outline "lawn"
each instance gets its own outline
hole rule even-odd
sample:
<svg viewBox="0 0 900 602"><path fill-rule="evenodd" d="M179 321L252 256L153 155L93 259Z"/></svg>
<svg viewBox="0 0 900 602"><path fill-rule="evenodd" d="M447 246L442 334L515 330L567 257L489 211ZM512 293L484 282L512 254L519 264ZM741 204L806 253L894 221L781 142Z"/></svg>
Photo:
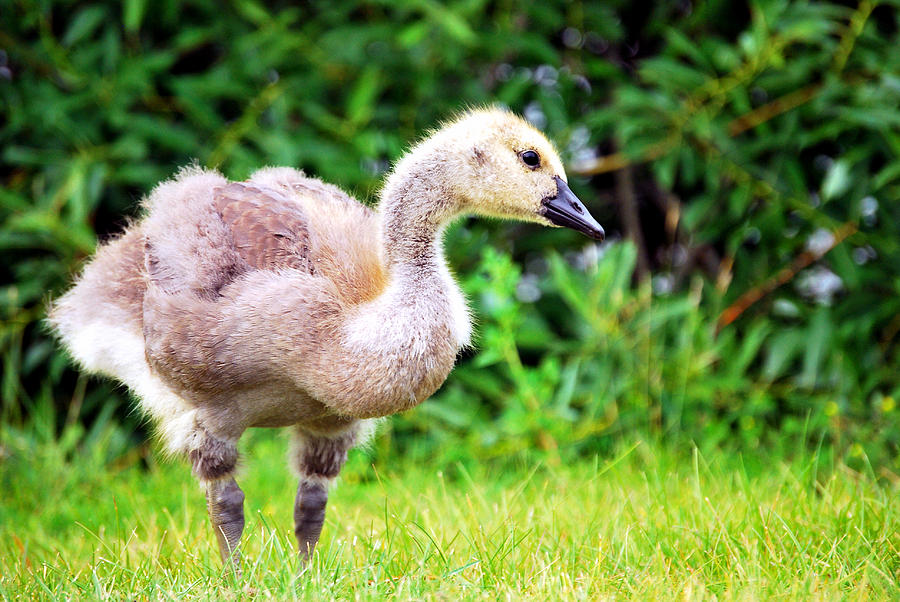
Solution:
<svg viewBox="0 0 900 602"><path fill-rule="evenodd" d="M203 494L182 463L161 460L145 448L120 454L115 431L97 435L87 447L65 439L52 443L6 428L0 458L0 593L4 598L225 599L267 598L534 599L662 598L667 599L766 599L897 599L900 595L900 510L898 485L806 453L790 461L777 457L707 454L635 440L613 456L562 466L511 461L489 465L419 466L376 462L364 452L354 452L330 500L325 530L313 564L298 577L290 521L295 483L285 467L286 442L274 432L259 431L247 439L240 482L247 495L243 577L222 568L206 517Z"/></svg>

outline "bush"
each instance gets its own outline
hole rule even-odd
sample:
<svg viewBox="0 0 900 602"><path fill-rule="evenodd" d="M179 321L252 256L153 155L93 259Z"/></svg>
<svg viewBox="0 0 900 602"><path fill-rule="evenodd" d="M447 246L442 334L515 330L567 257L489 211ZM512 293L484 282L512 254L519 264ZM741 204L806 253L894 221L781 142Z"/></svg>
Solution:
<svg viewBox="0 0 900 602"><path fill-rule="evenodd" d="M465 359L438 398L395 422L394 437L409 448L427 427L430 443L465 440L488 456L529 448L575 452L603 449L609 436L626 431L748 446L796 435L827 439L849 454L897 458L897 334L900 329L900 208L900 89L896 2L862 2L854 9L832 2L660 3L650 10L628 2L492 4L477 0L436 3L311 2L301 7L241 0L223 9L219 2L125 1L17 3L8 10L0 40L0 100L6 120L0 131L0 247L2 251L2 421L21 423L39 406L58 405L58 422L129 420L122 391L78 377L39 326L47 297L59 293L100 239L119 229L153 185L193 159L237 179L266 164L291 164L371 198L386 167L416 135L467 104L501 103L523 113L557 141L568 161L571 185L610 231L634 242L588 251L605 255L595 268L573 268L555 249L577 249L582 240L571 234L516 225L465 223L448 233L448 252L484 320L478 353ZM585 266L583 252L568 258Z"/></svg>

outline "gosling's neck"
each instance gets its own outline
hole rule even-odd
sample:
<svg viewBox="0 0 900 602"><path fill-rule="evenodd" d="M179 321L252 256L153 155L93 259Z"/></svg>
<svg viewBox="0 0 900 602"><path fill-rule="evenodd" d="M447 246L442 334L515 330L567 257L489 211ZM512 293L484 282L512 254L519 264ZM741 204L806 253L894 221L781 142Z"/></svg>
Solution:
<svg viewBox="0 0 900 602"><path fill-rule="evenodd" d="M392 346L383 339L391 336L394 330L401 336L398 344L407 345L411 340L425 346L436 341L452 341L451 353L454 357L457 349L469 344L471 333L471 322L466 301L447 265L443 255L442 237L445 226L461 213L460 204L447 184L447 176L454 168L441 161L421 161L421 153L411 165L400 164L385 185L378 208L381 216L382 257L387 270L389 283L384 292L367 311L368 319L374 319L376 333L368 337L366 344L380 348ZM395 329L387 328L388 324L395 325ZM364 328L359 332L371 332Z"/></svg>
<svg viewBox="0 0 900 602"><path fill-rule="evenodd" d="M401 164L385 185L379 206L381 217L381 235L383 259L391 276L400 276L411 271L420 273L444 267L442 244L442 236L445 225L458 215L457 202L447 184L446 166L439 163L420 159L413 165Z"/></svg>

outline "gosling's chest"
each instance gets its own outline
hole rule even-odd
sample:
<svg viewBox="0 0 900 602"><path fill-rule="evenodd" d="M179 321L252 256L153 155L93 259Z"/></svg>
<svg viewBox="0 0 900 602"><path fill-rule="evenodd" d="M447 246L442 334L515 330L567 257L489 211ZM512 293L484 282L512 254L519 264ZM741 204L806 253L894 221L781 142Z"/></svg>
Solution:
<svg viewBox="0 0 900 602"><path fill-rule="evenodd" d="M348 347L364 352L373 352L393 355L399 352L410 357L422 357L441 349L451 348L454 355L460 348L469 344L472 330L469 311L464 296L453 278L446 269L435 276L432 286L415 286L410 283L394 282L385 293L370 303L360 306L345 326L344 337Z"/></svg>
<svg viewBox="0 0 900 602"><path fill-rule="evenodd" d="M343 349L340 354L342 368L339 387L329 393L326 404L341 408L344 414L360 417L384 416L409 409L422 402L437 390L451 371L460 345L459 335L459 315L454 316L447 298L440 299L441 295L433 295L426 299L406 299L402 302L369 307L346 324Z"/></svg>

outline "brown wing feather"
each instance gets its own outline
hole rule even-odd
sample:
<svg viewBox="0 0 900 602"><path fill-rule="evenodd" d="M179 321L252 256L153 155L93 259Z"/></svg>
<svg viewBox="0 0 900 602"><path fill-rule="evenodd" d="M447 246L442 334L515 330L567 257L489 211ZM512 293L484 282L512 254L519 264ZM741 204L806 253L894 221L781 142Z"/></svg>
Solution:
<svg viewBox="0 0 900 602"><path fill-rule="evenodd" d="M299 205L274 189L258 187L244 183L230 183L216 190L215 202L225 224L231 229L235 250L251 268L272 270L283 269L294 269L313 274L314 270L310 254L310 237L308 221Z"/></svg>

